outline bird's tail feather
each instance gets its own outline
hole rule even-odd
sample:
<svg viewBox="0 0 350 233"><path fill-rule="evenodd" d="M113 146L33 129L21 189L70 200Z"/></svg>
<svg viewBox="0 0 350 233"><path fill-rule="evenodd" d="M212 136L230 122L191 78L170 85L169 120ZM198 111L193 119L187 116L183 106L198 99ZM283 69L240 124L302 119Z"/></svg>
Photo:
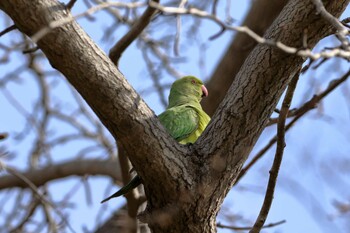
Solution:
<svg viewBox="0 0 350 233"><path fill-rule="evenodd" d="M115 193L107 198L101 201L101 203L103 203L111 199L112 198L118 197L127 193L131 190L137 187L137 186L141 184L141 179L138 175L134 177L130 182Z"/></svg>

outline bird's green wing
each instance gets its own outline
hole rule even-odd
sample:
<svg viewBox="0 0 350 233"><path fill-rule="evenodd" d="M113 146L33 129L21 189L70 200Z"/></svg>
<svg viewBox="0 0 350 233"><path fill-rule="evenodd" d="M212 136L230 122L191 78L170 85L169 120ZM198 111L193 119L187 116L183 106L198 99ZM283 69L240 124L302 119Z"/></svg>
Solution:
<svg viewBox="0 0 350 233"><path fill-rule="evenodd" d="M167 110L158 116L160 121L165 128L168 132L175 140L180 141L186 138L198 128L199 120L197 111L193 108L187 105L182 105L167 109Z"/></svg>

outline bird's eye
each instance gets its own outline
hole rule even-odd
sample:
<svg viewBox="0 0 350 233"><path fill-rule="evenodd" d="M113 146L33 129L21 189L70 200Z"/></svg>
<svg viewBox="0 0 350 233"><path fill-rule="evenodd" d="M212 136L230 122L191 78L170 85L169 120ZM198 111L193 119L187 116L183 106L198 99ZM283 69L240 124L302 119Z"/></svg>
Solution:
<svg viewBox="0 0 350 233"><path fill-rule="evenodd" d="M192 85L193 84L196 84L196 81L195 80L191 80Z"/></svg>

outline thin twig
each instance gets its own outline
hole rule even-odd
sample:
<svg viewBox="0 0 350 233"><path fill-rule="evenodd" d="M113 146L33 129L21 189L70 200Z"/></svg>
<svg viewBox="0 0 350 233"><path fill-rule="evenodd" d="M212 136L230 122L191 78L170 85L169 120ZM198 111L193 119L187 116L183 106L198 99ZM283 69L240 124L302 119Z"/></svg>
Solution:
<svg viewBox="0 0 350 233"><path fill-rule="evenodd" d="M126 49L141 33L148 25L150 22L153 16L156 12L157 11L155 8L148 6L144 13L143 14L132 26L129 30L128 33L123 36L111 49L109 53L110 58L117 67L118 65L119 60L121 56L121 55ZM155 1L159 3L159 0Z"/></svg>
<svg viewBox="0 0 350 233"><path fill-rule="evenodd" d="M39 48L38 46L34 46L36 47L29 48L22 51L23 55L24 54L32 53L40 49Z"/></svg>
<svg viewBox="0 0 350 233"><path fill-rule="evenodd" d="M286 132L293 126L295 122L296 122L309 111L315 108L320 101L324 98L336 88L348 79L350 75L350 70L338 79L332 80L329 84L326 90L325 90L321 93L317 95L314 95L310 100L303 104L303 106L298 109L294 111L293 111L295 116L287 125L285 129ZM275 135L269 142L269 143L264 146L253 158L241 171L236 180L235 184L237 184L251 167L274 145L277 140L277 135Z"/></svg>
<svg viewBox="0 0 350 233"><path fill-rule="evenodd" d="M193 7L189 8L166 7L154 1L150 0L149 5L157 9L165 14L172 15L190 15L211 20L226 30L230 30L240 32L246 34L253 39L258 43L276 47L287 53L291 54L295 54L302 57L311 59L316 60L323 57L325 58L338 56L343 58L350 59L350 52L339 48L336 48L332 50L319 52L320 53L314 53L309 49L300 49L286 45L279 41L276 41L264 38L260 36L249 28L245 26L231 26L222 21L214 15L207 12Z"/></svg>
<svg viewBox="0 0 350 233"><path fill-rule="evenodd" d="M217 13L217 8L218 0L214 0L212 6L212 10L211 14L214 15L218 14Z"/></svg>
<svg viewBox="0 0 350 233"><path fill-rule="evenodd" d="M34 195L40 202L43 206L48 206L54 210L61 218L67 226L71 231L71 232L75 233L75 231L71 226L68 221L62 213L56 208L55 208L53 204L45 198L45 196L40 193L37 186L36 186L25 176L19 172L17 170L6 165L0 161L0 170L3 169L23 182L31 189L34 194Z"/></svg>
<svg viewBox="0 0 350 233"><path fill-rule="evenodd" d="M249 230L253 228L251 227L244 227L230 226L219 223L217 223L217 227L219 228L235 230L237 231L240 230ZM270 223L263 226L262 228L269 228L273 227L286 223L286 220L282 220L274 223Z"/></svg>
<svg viewBox="0 0 350 233"><path fill-rule="evenodd" d="M42 38L49 33L54 29L65 25L79 18L86 16L88 16L98 11L111 7L119 7L132 9L133 8L137 8L141 7L145 5L145 3L141 2L126 3L118 2L105 2L91 8L90 8L84 12L76 15L72 17L68 17L55 21L50 22L49 25L43 28L34 34L31 38L34 43L36 43Z"/></svg>
<svg viewBox="0 0 350 233"><path fill-rule="evenodd" d="M337 33L338 37L342 44L342 47L346 50L350 50L349 46L349 42L346 36L349 34L349 30L336 18L327 11L324 6L321 0L312 0L312 1L316 7L318 13L334 27L337 31Z"/></svg>
<svg viewBox="0 0 350 233"><path fill-rule="evenodd" d="M23 229L22 229L24 226L29 220L33 215L35 212L35 211L40 203L40 201L36 198L34 197L29 203L26 207L25 209L27 210L25 215L22 219L17 225L18 226L13 227L10 231L11 232L23 232Z"/></svg>
<svg viewBox="0 0 350 233"><path fill-rule="evenodd" d="M207 39L212 40L217 39L219 37L226 31L226 28L225 27L221 27L221 28L218 32L213 35L212 35Z"/></svg>
<svg viewBox="0 0 350 233"><path fill-rule="evenodd" d="M157 72L154 64L149 57L146 50L144 50L143 52L142 50L142 55L146 64L148 68L149 74L154 84L154 87L157 91L159 94L161 104L162 102L163 107L166 107L167 105L167 99L164 93L165 93L165 91L164 84L163 86L160 82L160 76L159 72Z"/></svg>
<svg viewBox="0 0 350 233"><path fill-rule="evenodd" d="M348 24L350 21L350 17L348 17L344 19L340 22L345 26L345 27L350 29L350 26Z"/></svg>
<svg viewBox="0 0 350 233"><path fill-rule="evenodd" d="M17 29L16 25L12 25L2 31L0 33L0 37L13 30Z"/></svg>
<svg viewBox="0 0 350 233"><path fill-rule="evenodd" d="M279 41L276 41L262 37L250 29L246 26L231 26L222 21L215 16L207 12L193 7L189 8L166 7L159 4L158 1L149 0L148 4L150 7L169 15L190 15L211 20L226 30L236 31L246 34L257 42L257 43L275 47L289 54L294 54L305 58L309 58L313 60L316 60L320 58L341 57L346 59L350 59L350 51L345 49L337 48L331 49L333 50L322 51L318 53L314 53L309 49L301 49L289 46ZM65 25L81 17L90 15L95 12L112 6L132 9L144 6L143 2L126 3L116 2L113 3L107 2L89 9L86 11L73 17L69 17L56 21L50 22L48 26L40 30L31 37L32 41L36 43L43 37L54 29ZM113 60L116 65L118 53L116 53L116 57L109 55L114 58ZM121 44L126 48L130 41ZM141 20L137 21L142 24Z"/></svg>
<svg viewBox="0 0 350 233"><path fill-rule="evenodd" d="M270 176L265 196L263 204L259 214L253 227L249 232L252 233L259 233L265 222L269 212L272 202L277 179L279 171L283 156L285 145L285 124L289 109L292 101L299 77L300 72L298 72L292 79L289 85L285 96L282 105L279 117L279 120L277 128L277 146L274 161L272 167L270 171Z"/></svg>
<svg viewBox="0 0 350 233"><path fill-rule="evenodd" d="M71 0L66 4L66 8L69 10L71 10L74 5L75 4L77 0Z"/></svg>
<svg viewBox="0 0 350 233"><path fill-rule="evenodd" d="M177 56L179 56L179 46L180 42L181 28L181 17L182 16L178 15L176 17L176 31L174 47L174 54ZM179 8L184 8L184 7L187 2L187 0L181 0L180 5L179 3Z"/></svg>
<svg viewBox="0 0 350 233"><path fill-rule="evenodd" d="M235 21L231 15L230 16L231 10L231 1L229 0L226 1L225 14L226 14L225 19L226 17L225 21L227 24L231 24Z"/></svg>

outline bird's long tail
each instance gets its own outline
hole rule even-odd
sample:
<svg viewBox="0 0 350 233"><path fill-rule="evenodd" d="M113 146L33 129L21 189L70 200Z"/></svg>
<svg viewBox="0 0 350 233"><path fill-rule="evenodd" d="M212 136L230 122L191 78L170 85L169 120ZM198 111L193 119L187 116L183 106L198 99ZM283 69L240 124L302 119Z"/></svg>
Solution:
<svg viewBox="0 0 350 233"><path fill-rule="evenodd" d="M112 198L118 197L127 193L131 190L135 188L139 185L141 184L141 178L139 176L135 176L130 182L115 193L107 198L101 201L101 203L103 203L111 199Z"/></svg>

